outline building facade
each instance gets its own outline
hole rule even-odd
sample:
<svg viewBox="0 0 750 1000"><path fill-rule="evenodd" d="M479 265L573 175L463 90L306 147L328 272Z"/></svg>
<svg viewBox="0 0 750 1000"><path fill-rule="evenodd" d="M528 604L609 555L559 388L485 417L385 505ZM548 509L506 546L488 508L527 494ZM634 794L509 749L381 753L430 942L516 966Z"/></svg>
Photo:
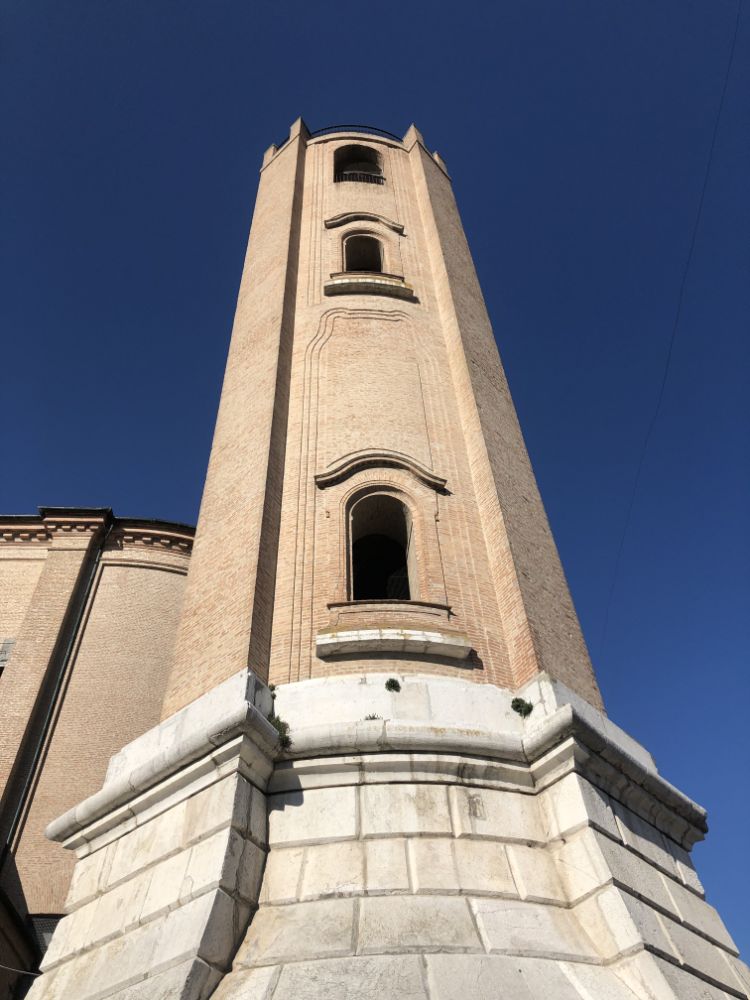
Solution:
<svg viewBox="0 0 750 1000"><path fill-rule="evenodd" d="M117 518L107 509L42 508L37 516L0 517L0 737L2 862L0 868L0 966L33 971L63 910L75 859L45 838L44 829L54 818L100 788L110 755L159 721L194 529L164 522ZM20 977L0 968L0 997L10 996Z"/></svg>
<svg viewBox="0 0 750 1000"><path fill-rule="evenodd" d="M164 652L150 710L137 739L121 739L98 789L50 823L46 835L77 855L67 904L30 997L149 998L417 997L438 1000L508 996L661 1000L747 996L747 974L719 917L706 901L688 852L706 832L705 812L661 778L649 753L607 718L533 475L444 164L413 126L402 139L376 130L336 129L310 134L301 119L264 158L211 456L184 594L174 603L174 649Z"/></svg>

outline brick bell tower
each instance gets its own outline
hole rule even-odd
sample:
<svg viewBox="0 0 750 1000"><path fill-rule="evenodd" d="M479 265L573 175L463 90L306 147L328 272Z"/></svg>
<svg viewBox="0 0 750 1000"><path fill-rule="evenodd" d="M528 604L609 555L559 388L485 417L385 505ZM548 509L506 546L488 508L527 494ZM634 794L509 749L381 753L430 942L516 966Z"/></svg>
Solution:
<svg viewBox="0 0 750 1000"><path fill-rule="evenodd" d="M691 866L689 850L706 832L705 812L661 778L649 753L604 716L602 702L527 455L444 164L412 126L402 140L378 130L339 127L311 135L300 119L283 145L269 148L264 161L163 721L112 758L102 790L51 825L47 834L78 854L66 917L55 934L31 998L288 1000L300 998L541 998L557 1000L682 1000L748 996L747 972Z"/></svg>

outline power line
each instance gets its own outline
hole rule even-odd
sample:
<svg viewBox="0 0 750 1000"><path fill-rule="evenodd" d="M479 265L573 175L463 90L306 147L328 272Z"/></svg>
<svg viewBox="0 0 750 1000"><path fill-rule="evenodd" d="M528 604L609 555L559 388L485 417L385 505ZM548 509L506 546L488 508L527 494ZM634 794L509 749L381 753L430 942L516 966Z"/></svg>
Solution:
<svg viewBox="0 0 750 1000"><path fill-rule="evenodd" d="M611 585L605 609L599 645L599 657L603 652L611 608L618 577L627 534L630 524L646 455L662 405L683 308L685 290L699 231L718 131L733 63L741 16L742 0L737 0L737 5L732 39L721 93L716 115L693 228L678 293L677 305L662 376L655 406L641 448L629 502L615 560Z"/></svg>
<svg viewBox="0 0 750 1000"><path fill-rule="evenodd" d="M0 969L23 975L35 977L42 975L42 973L33 972L25 970L21 970L9 967L0 963Z"/></svg>

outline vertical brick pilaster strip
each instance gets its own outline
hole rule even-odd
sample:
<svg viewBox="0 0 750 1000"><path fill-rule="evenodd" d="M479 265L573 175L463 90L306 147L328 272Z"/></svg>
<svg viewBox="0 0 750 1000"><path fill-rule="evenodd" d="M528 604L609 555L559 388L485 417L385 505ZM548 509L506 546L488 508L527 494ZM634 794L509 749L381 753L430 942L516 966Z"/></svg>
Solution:
<svg viewBox="0 0 750 1000"><path fill-rule="evenodd" d="M58 671L64 668L64 659L86 590L90 565L105 529L105 516L77 516L72 509L68 515L59 513L43 518L50 536L50 544L44 565L2 680L2 724L0 728L0 827L3 846L17 808L53 696Z"/></svg>

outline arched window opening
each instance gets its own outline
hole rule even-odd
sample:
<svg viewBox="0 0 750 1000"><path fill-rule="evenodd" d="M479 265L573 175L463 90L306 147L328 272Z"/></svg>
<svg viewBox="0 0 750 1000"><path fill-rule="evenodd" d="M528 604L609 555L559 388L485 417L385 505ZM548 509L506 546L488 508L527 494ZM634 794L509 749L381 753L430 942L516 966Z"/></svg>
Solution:
<svg viewBox="0 0 750 1000"><path fill-rule="evenodd" d="M411 539L411 517L403 503L390 495L374 494L361 499L354 507L351 516L351 599L356 600L412 600L414 572Z"/></svg>
<svg viewBox="0 0 750 1000"><path fill-rule="evenodd" d="M370 147L354 145L337 148L334 154L334 182L350 181L379 184L384 184L380 155L376 150Z"/></svg>
<svg viewBox="0 0 750 1000"><path fill-rule="evenodd" d="M374 237L366 235L355 235L347 238L344 245L345 253L345 271L381 273L383 269L382 252L380 241Z"/></svg>

